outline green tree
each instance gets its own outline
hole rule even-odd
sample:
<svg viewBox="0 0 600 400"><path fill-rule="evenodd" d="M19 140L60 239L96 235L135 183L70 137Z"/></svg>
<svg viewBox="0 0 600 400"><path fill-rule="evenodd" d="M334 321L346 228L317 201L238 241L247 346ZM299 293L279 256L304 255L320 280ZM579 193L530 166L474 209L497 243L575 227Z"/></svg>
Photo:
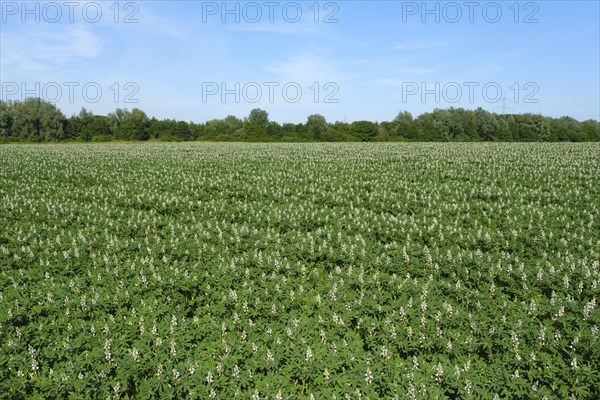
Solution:
<svg viewBox="0 0 600 400"><path fill-rule="evenodd" d="M538 114L527 114L519 115L519 127L521 141L545 141L549 140L551 132L548 119Z"/></svg>
<svg viewBox="0 0 600 400"><path fill-rule="evenodd" d="M196 123L190 122L190 131L195 140L205 140L204 137L204 129L205 125L201 123Z"/></svg>
<svg viewBox="0 0 600 400"><path fill-rule="evenodd" d="M374 140L379 141L385 142L398 140L397 129L397 125L392 122L384 121L378 124L378 133Z"/></svg>
<svg viewBox="0 0 600 400"><path fill-rule="evenodd" d="M244 124L243 128L243 132L242 139L250 141L259 141L268 140L267 131L267 127L269 123L268 114L266 111L258 108L251 110L251 111Z"/></svg>
<svg viewBox="0 0 600 400"><path fill-rule="evenodd" d="M433 133L432 140L437 141L449 141L452 137L452 124L453 124L451 112L449 110L435 109L432 114Z"/></svg>
<svg viewBox="0 0 600 400"><path fill-rule="evenodd" d="M400 137L410 139L414 139L416 134L415 129L414 121L413 117L411 113L407 111L400 111L396 116L392 122L394 126L392 130L392 137L398 138Z"/></svg>
<svg viewBox="0 0 600 400"><path fill-rule="evenodd" d="M323 136L327 129L328 124L324 116L317 114L312 114L307 117L307 122L305 124L313 139L318 140L322 140Z"/></svg>
<svg viewBox="0 0 600 400"><path fill-rule="evenodd" d="M109 123L113 131L115 138L123 140L145 140L149 139L149 132L148 128L150 122L146 114L142 110L135 108L130 112L126 110L118 109L113 113L109 115Z"/></svg>
<svg viewBox="0 0 600 400"><path fill-rule="evenodd" d="M254 123L265 126L269 122L268 113L268 112L259 108L254 108L256 109L251 110L248 118L248 122L250 123Z"/></svg>
<svg viewBox="0 0 600 400"><path fill-rule="evenodd" d="M504 116L500 115L497 117L498 125L498 134L497 136L498 140L505 141L505 142L509 141L513 141L512 133L508 119Z"/></svg>
<svg viewBox="0 0 600 400"><path fill-rule="evenodd" d="M274 121L270 121L266 128L266 134L269 139L269 140L276 141L280 141L283 135L283 133L282 128L280 124Z"/></svg>
<svg viewBox="0 0 600 400"><path fill-rule="evenodd" d="M508 123L509 133L510 137L515 141L521 141L519 122L517 119L517 116L513 115L509 115L506 117L507 125Z"/></svg>
<svg viewBox="0 0 600 400"><path fill-rule="evenodd" d="M482 108L478 108L475 112L476 117L477 129L478 134L481 139L485 141L489 141L493 140L498 133L499 129L499 125L495 115L490 113Z"/></svg>
<svg viewBox="0 0 600 400"><path fill-rule="evenodd" d="M12 129L13 135L18 137L20 140L31 141L56 141L66 139L65 129L66 119L60 110L53 104L38 98L29 98L22 102L15 102L13 106L13 120Z"/></svg>
<svg viewBox="0 0 600 400"><path fill-rule="evenodd" d="M342 142L349 141L355 141L359 139L354 138L351 133L350 124L345 122L337 121L335 123L329 124L324 135L326 141Z"/></svg>
<svg viewBox="0 0 600 400"><path fill-rule="evenodd" d="M355 137L361 141L373 141L378 132L378 127L376 123L369 121L354 121L350 126L351 134Z"/></svg>
<svg viewBox="0 0 600 400"><path fill-rule="evenodd" d="M96 136L101 136L105 137L110 136L110 129L106 116L96 116L90 111L82 107L78 115L73 116L67 120L67 129L66 127L67 136L72 139L77 139L85 141L89 141Z"/></svg>
<svg viewBox="0 0 600 400"><path fill-rule="evenodd" d="M239 118L236 117L232 115L228 115L227 117L223 119L223 122L226 128L226 132L229 134L233 134L236 132L240 131L243 127L243 121Z"/></svg>
<svg viewBox="0 0 600 400"><path fill-rule="evenodd" d="M114 138L118 138L119 128L126 118L129 116L130 112L126 109L117 108L113 113L108 114L108 121L111 132Z"/></svg>
<svg viewBox="0 0 600 400"><path fill-rule="evenodd" d="M421 141L433 141L435 136L434 118L432 113L424 113L419 115L415 121L417 127L417 131L415 139Z"/></svg>
<svg viewBox="0 0 600 400"><path fill-rule="evenodd" d="M300 140L298 130L298 125L291 123L285 123L281 126L281 130L282 140L286 142L295 142Z"/></svg>
<svg viewBox="0 0 600 400"><path fill-rule="evenodd" d="M5 102L0 100L0 138L5 139L12 136L13 114L13 107L12 102Z"/></svg>
<svg viewBox="0 0 600 400"><path fill-rule="evenodd" d="M106 116L95 115L91 117L88 123L84 125L81 135L80 135L83 140L90 140L101 137L104 138L110 138L110 127Z"/></svg>
<svg viewBox="0 0 600 400"><path fill-rule="evenodd" d="M219 135L227 134L227 124L221 119L213 119L206 122L202 131L202 138L206 140L216 140Z"/></svg>
<svg viewBox="0 0 600 400"><path fill-rule="evenodd" d="M600 141L600 121L596 121L591 119L585 121L581 123L581 129L580 133L582 140L591 141Z"/></svg>
<svg viewBox="0 0 600 400"><path fill-rule="evenodd" d="M225 119L214 119L206 122L201 129L199 128L194 128L200 131L197 137L200 140L218 140L223 141L240 140L243 132L244 122L240 119L232 115L228 115Z"/></svg>
<svg viewBox="0 0 600 400"><path fill-rule="evenodd" d="M578 141L582 140L580 133L582 127L581 123L573 118L566 116L556 119L552 119L550 122L550 132L551 130L550 140L567 141Z"/></svg>
<svg viewBox="0 0 600 400"><path fill-rule="evenodd" d="M477 128L477 117L475 111L470 110L459 109L462 116L463 136L456 139L461 140L470 141L475 140L479 140Z"/></svg>

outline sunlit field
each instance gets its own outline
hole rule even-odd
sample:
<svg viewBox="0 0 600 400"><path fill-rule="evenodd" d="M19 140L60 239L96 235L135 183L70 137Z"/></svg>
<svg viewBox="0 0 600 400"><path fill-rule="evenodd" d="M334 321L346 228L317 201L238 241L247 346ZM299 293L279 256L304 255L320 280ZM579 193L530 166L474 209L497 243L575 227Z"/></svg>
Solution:
<svg viewBox="0 0 600 400"><path fill-rule="evenodd" d="M490 399L590 399L600 397L599 287L600 273L600 144L147 144L0 145L0 398L28 398L379 399L485 398Z"/></svg>

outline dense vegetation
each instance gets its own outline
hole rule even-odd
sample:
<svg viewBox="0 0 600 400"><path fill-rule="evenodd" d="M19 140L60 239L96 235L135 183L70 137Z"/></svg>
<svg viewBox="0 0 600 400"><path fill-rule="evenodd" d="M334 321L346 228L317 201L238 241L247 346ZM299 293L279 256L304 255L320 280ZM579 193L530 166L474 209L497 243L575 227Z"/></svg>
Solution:
<svg viewBox="0 0 600 400"><path fill-rule="evenodd" d="M600 397L600 312L597 301L600 272L600 144L158 144L135 144L6 145L0 147L0 388L4 399L45 398L356 399L504 398L509 399L596 399Z"/></svg>
<svg viewBox="0 0 600 400"><path fill-rule="evenodd" d="M0 102L0 142L15 141L39 142L48 141L95 141L159 139L163 141L193 141L306 142L388 141L587 141L600 141L600 121L590 120L581 122L569 117L552 118L534 114L497 114L488 112L480 108L475 110L455 109L437 109L430 113L424 113L415 118L408 112L401 112L391 121L380 122L364 121L328 123L322 115L316 114L310 115L304 124L280 123L269 120L266 110L255 109L243 120L234 116L198 123L150 118L140 109L118 109L107 116L94 115L85 109L78 114L67 119L55 105L39 99L31 98L24 101Z"/></svg>

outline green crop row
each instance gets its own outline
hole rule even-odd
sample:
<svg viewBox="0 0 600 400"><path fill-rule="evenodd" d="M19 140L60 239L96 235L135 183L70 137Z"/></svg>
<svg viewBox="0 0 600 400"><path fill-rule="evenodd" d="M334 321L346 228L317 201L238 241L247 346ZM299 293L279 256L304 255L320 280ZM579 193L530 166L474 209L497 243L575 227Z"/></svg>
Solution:
<svg viewBox="0 0 600 400"><path fill-rule="evenodd" d="M10 399L48 398L231 399L429 399L440 398L535 399L600 398L599 288L600 270L600 144L175 144L12 145L0 146L0 397Z"/></svg>

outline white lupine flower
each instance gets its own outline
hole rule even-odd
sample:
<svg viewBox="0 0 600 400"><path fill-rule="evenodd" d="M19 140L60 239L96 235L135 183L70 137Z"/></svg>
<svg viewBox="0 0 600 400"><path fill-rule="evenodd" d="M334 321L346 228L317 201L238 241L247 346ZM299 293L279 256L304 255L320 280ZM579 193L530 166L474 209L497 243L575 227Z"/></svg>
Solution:
<svg viewBox="0 0 600 400"><path fill-rule="evenodd" d="M389 357L388 349L385 346L381 346L381 350L380 354L382 358L386 359L390 358Z"/></svg>
<svg viewBox="0 0 600 400"><path fill-rule="evenodd" d="M312 351L309 346L306 351L306 353L305 357L306 361L309 361L313 359L313 355Z"/></svg>
<svg viewBox="0 0 600 400"><path fill-rule="evenodd" d="M436 381L440 382L443 375L443 368L440 362L435 366L434 371L434 377Z"/></svg>
<svg viewBox="0 0 600 400"><path fill-rule="evenodd" d="M579 368L578 366L578 362L576 357L574 357L571 362L571 367L575 370Z"/></svg>
<svg viewBox="0 0 600 400"><path fill-rule="evenodd" d="M373 377L371 370L368 367L367 370L365 374L365 381L369 386L372 383Z"/></svg>
<svg viewBox="0 0 600 400"><path fill-rule="evenodd" d="M178 380L179 379L181 375L179 371L177 369L173 368L172 371L172 375L174 380Z"/></svg>

